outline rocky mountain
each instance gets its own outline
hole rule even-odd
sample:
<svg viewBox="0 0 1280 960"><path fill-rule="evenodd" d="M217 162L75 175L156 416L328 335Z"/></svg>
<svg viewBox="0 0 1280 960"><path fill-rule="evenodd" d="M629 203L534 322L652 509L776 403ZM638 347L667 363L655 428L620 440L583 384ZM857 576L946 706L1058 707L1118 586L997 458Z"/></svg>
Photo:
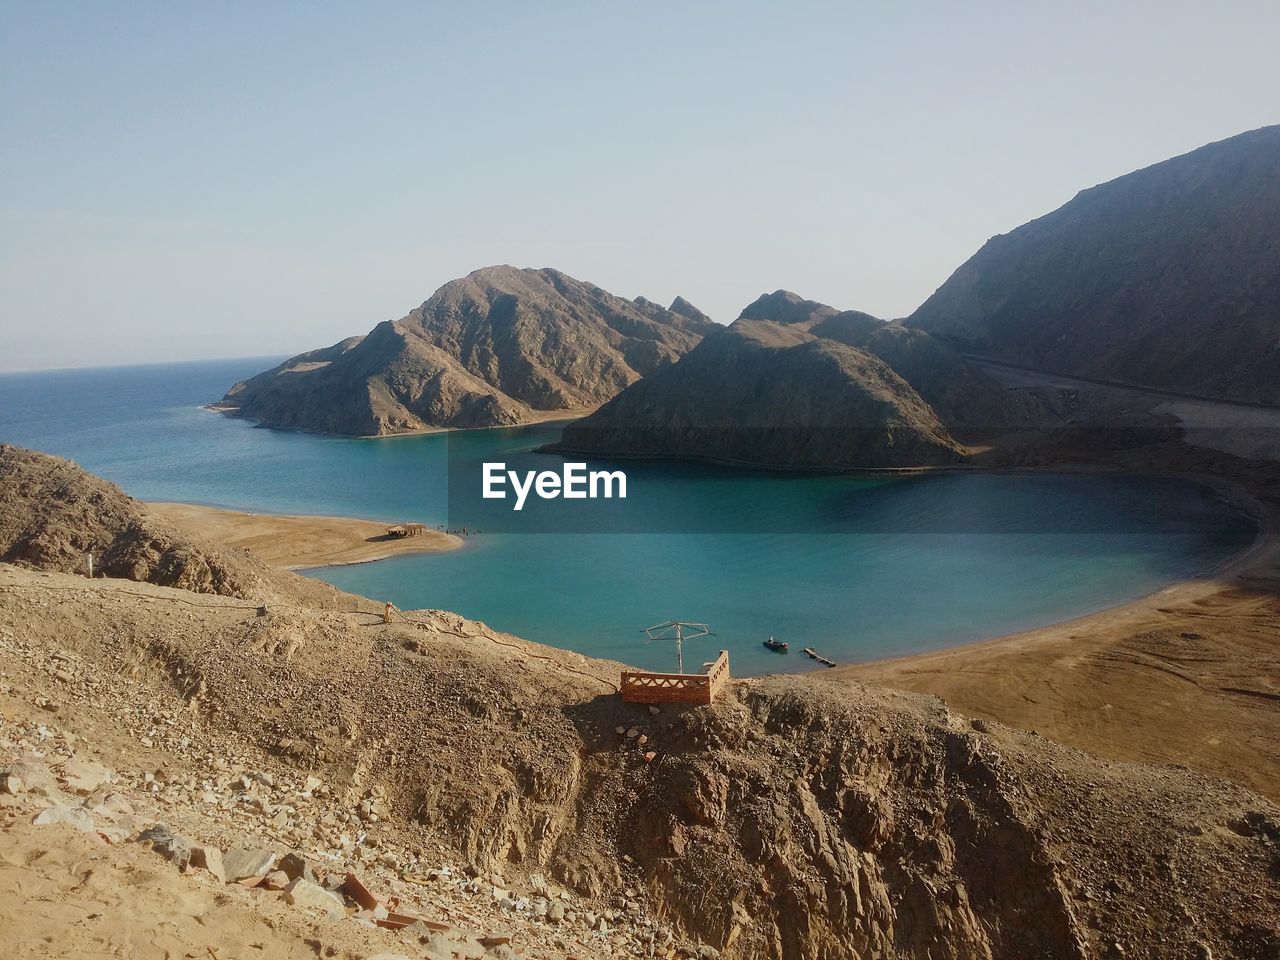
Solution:
<svg viewBox="0 0 1280 960"><path fill-rule="evenodd" d="M834 340L814 336L802 324L744 317L730 327L707 337L678 363L637 382L590 417L567 426L556 450L630 456L694 457L744 463L804 468L890 467L959 461L963 452L932 409L906 381L874 354Z"/></svg>
<svg viewBox="0 0 1280 960"><path fill-rule="evenodd" d="M952 464L964 458L963 443L1037 422L1042 404L1030 392L1006 388L958 354L951 346L921 330L886 322L860 311L842 311L783 290L760 296L726 331L710 336L675 365L636 383L592 415L566 427L557 451L614 455L696 457L775 466L846 469Z"/></svg>
<svg viewBox="0 0 1280 960"><path fill-rule="evenodd" d="M1269 126L1233 137L1083 191L1056 211L990 240L906 320L906 325L947 339L962 350L1046 371L1118 381L1221 398L1280 403L1280 126Z"/></svg>
<svg viewBox="0 0 1280 960"><path fill-rule="evenodd" d="M629 301L554 270L494 266L443 285L429 300L400 320L381 323L366 336L300 355L232 388L222 400L225 410L270 426L344 435L383 435L436 427L476 427L514 424L538 419L552 412L595 407L640 378L673 363L718 326L679 297L669 310L647 301Z"/></svg>
<svg viewBox="0 0 1280 960"><path fill-rule="evenodd" d="M90 873L112 877L143 866L128 838L163 816L153 862L169 874L123 885L126 899L187 881L171 838L228 851L222 866L263 857L262 874L290 854L294 874L341 881L349 872L399 901L399 910L435 922L447 942L467 930L502 934L470 953L476 938L421 950L417 930L390 935L335 908L318 920L267 882L251 892L197 874L183 902L206 889L235 905L240 926L258 916L272 938L310 938L287 956L304 956L315 942L356 957L378 952L478 956L494 943L533 955L920 960L1147 957L1264 958L1280 950L1275 873L1280 850L1280 808L1251 791L1177 767L1103 761L1031 733L953 714L938 698L813 676L733 680L712 706L625 705L616 694L620 665L530 643L442 611L411 611L384 625L378 603L353 597L340 613L298 601L261 610L172 588L0 566L0 669L8 688L6 737L25 737L59 765L73 745L122 773L114 802L98 790L66 799L55 815L111 836ZM43 853L0 863L27 888L47 889L63 835L50 826L42 836L14 835ZM6 815L42 822L28 796L40 767L10 753L2 740ZM137 917L130 937L165 935L169 952L194 952L196 932L161 918ZM77 867L42 901L41 916L68 898L81 916L87 873ZM68 529L93 516L48 498L44 523ZM47 492L69 479L64 462L48 461ZM68 921L66 939L97 928ZM121 794L135 812L121 824Z"/></svg>

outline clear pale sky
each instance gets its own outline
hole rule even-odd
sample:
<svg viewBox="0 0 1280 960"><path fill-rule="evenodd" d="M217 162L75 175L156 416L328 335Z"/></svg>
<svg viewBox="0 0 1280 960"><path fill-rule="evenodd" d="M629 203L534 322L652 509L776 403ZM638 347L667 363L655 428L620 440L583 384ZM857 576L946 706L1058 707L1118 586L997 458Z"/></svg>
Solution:
<svg viewBox="0 0 1280 960"><path fill-rule="evenodd" d="M1245 130L1280 121L1280 3L1258 2L680 3L382 3L4 2L0 2L0 370L298 352L332 342L408 312L445 281L491 263L556 267L622 295L666 301L680 293L725 323L760 293L779 288L886 317L907 315L988 238L1059 206L1082 188Z"/></svg>

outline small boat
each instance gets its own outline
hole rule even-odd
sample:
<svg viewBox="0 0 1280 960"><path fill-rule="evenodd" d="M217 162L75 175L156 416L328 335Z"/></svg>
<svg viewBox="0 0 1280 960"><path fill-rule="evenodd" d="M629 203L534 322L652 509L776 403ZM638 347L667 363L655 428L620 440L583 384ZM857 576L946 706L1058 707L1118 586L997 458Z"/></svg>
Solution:
<svg viewBox="0 0 1280 960"><path fill-rule="evenodd" d="M787 653L789 650L789 642L776 640L774 637L770 636L767 640L763 641L763 645L767 648L778 653Z"/></svg>

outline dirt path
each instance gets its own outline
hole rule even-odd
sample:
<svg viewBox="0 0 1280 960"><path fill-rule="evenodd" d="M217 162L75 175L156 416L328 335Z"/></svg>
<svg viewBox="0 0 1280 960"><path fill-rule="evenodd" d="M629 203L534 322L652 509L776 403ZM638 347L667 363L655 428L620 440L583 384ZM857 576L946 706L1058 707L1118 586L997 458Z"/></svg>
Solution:
<svg viewBox="0 0 1280 960"><path fill-rule="evenodd" d="M1035 385L1054 385L1078 387L1101 387L1153 397L1190 401L1225 408L1253 409L1280 414L1280 406L1254 401L1224 399L1121 381L1065 374L1036 369L973 354L960 354L968 361L993 373L1003 372Z"/></svg>
<svg viewBox="0 0 1280 960"><path fill-rule="evenodd" d="M361 519L245 513L180 503L152 503L147 506L151 512L171 522L188 534L235 548L247 549L264 561L278 567L294 569L367 562L401 554L446 551L460 547L463 540L450 534L429 529L419 536L397 539L386 535L389 524Z"/></svg>

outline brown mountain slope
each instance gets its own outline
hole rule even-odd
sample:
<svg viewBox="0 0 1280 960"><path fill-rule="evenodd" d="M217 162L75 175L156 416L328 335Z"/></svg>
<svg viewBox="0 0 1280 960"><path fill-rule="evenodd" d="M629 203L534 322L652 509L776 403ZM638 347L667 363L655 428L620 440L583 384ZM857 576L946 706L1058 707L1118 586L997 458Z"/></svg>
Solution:
<svg viewBox="0 0 1280 960"><path fill-rule="evenodd" d="M802 298L788 291L781 290L761 296L744 310L741 316L769 320L796 326L817 337L836 341L877 356L905 381L932 407L944 426L964 439L974 439L1032 426L1044 418L1041 402L1024 390L1010 390L964 358L946 342L898 322L887 322L863 312L852 310L838 311L830 306Z"/></svg>
<svg viewBox="0 0 1280 960"><path fill-rule="evenodd" d="M956 462L963 451L915 390L874 355L836 341L816 338L799 326L741 318L730 327L707 338L677 364L646 377L586 419L567 426L557 450L621 455L691 457L800 468L843 468L886 467Z"/></svg>
<svg viewBox="0 0 1280 960"><path fill-rule="evenodd" d="M537 418L538 413L595 406L609 399L635 380L675 361L717 326L680 300L682 313L628 301L556 271L493 266L442 286L429 300L399 321L380 323L369 335L290 359L278 367L232 387L222 402L238 415L279 427L348 435L381 435L434 427L473 427L514 424Z"/></svg>
<svg viewBox="0 0 1280 960"><path fill-rule="evenodd" d="M989 241L905 322L947 339L963 349L1039 369L1232 399L1280 403L1280 125L1239 135L1081 192L1062 208Z"/></svg>
<svg viewBox="0 0 1280 960"><path fill-rule="evenodd" d="M856 311L842 311L781 289L750 304L726 333L709 337L674 366L633 385L593 415L567 427L557 450L618 455L702 457L779 466L849 468L922 466L957 462L964 452L955 438L968 442L1034 425L1045 419L1044 400L1032 391L1005 387L935 336Z"/></svg>
<svg viewBox="0 0 1280 960"><path fill-rule="evenodd" d="M5 444L0 445L0 561L45 570L87 573L88 553L93 552L95 575L177 587L197 592L264 601L285 598L321 607L338 604L343 596L327 585L272 568L248 554L189 537L111 483L88 473L71 461Z"/></svg>

